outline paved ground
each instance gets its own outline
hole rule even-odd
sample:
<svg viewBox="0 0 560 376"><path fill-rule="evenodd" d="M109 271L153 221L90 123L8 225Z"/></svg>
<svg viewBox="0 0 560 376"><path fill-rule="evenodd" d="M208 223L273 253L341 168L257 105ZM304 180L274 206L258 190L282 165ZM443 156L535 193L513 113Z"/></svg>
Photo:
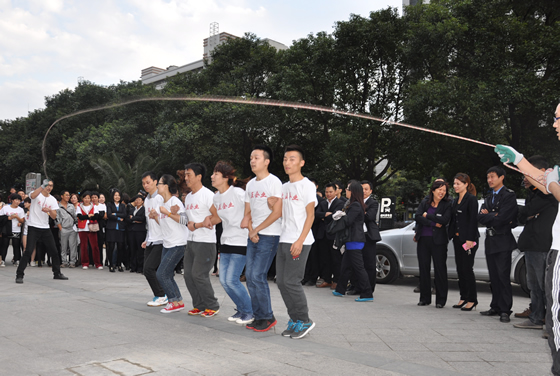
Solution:
<svg viewBox="0 0 560 376"><path fill-rule="evenodd" d="M477 312L463 312L450 307L459 299L455 282L451 282L448 306L443 309L417 306L418 296L412 292L416 278L405 278L392 285L378 285L374 303L355 303L351 297L335 298L329 290L306 287L311 317L318 325L305 339L295 340L279 336L287 321L287 315L277 287L271 282L273 305L278 322L276 329L265 333L256 333L226 320L233 311L233 304L219 284L218 278L211 277L221 305L220 314L214 318L190 317L186 311L164 315L146 305L151 293L143 275L94 270L64 269L69 281L53 280L50 268L27 268L24 285L15 285L15 266L0 267L0 375L227 375L435 375L458 374L495 375L549 375L551 359L546 341L541 338L541 331L516 329L511 326L517 319L508 324L500 323L497 317L483 317ZM516 287L514 293L514 312L520 312L528 306L530 300ZM490 299L488 284L479 283L479 309L487 309ZM190 300L182 277L178 274L177 280L188 307Z"/></svg>

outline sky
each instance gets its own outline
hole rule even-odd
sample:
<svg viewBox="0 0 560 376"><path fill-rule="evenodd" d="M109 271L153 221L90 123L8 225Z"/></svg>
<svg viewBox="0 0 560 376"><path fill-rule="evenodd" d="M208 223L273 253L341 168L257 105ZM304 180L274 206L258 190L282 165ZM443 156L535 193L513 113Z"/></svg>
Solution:
<svg viewBox="0 0 560 376"><path fill-rule="evenodd" d="M28 112L45 107L45 96L51 96L67 88L75 89L79 77L99 85L109 85L124 81L134 81L140 79L142 69L152 66L166 68L171 65L180 66L201 59L203 52L203 39L209 36L210 23L219 22L219 31L241 36L248 31L262 38L269 38L289 46L296 40L323 31L331 33L336 22L348 20L351 13L368 17L370 12L389 7L398 8L402 14L402 0L222 0L0 0L0 120L9 120L27 116Z"/></svg>

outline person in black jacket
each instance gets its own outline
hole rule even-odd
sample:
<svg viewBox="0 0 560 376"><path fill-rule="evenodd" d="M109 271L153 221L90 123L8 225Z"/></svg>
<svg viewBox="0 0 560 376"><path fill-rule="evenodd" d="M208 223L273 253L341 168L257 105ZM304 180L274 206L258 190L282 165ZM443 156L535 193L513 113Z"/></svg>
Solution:
<svg viewBox="0 0 560 376"><path fill-rule="evenodd" d="M366 240L363 252L364 265L367 273L372 292L375 291L377 271L376 270L376 243L381 240L380 232L377 223L377 215L379 207L379 204L372 194L373 192L373 184L369 181L365 180L361 182L363 188L364 200L366 206L366 210L364 219Z"/></svg>
<svg viewBox="0 0 560 376"><path fill-rule="evenodd" d="M459 308L465 311L470 311L478 304L477 297L476 282L473 269L476 252L478 248L478 243L479 236L477 216L478 214L478 202L476 196L476 188L471 182L470 177L466 174L462 173L458 173L454 178L453 186L455 191L459 196L452 204L452 214L449 229L449 236L453 243L460 295L460 301L452 308Z"/></svg>
<svg viewBox="0 0 560 376"><path fill-rule="evenodd" d="M505 170L499 166L493 166L487 172L487 182L492 191L485 199L478 216L478 221L486 227L485 252L492 292L492 299L489 310L481 312L481 315L488 316L500 315L500 321L505 323L510 322L510 317L513 298L510 277L512 251L518 247L511 230L517 226L518 210L515 193L504 186Z"/></svg>
<svg viewBox="0 0 560 376"><path fill-rule="evenodd" d="M446 305L448 291L447 268L446 262L447 258L447 250L448 238L446 229L451 217L451 203L448 198L448 185L445 181L438 180L433 183L430 189L430 194L422 200L416 212L415 219L417 224L414 239L417 243L417 251L419 267L420 281L420 299L418 305L423 306L431 304L431 283L430 272L431 261L433 259L436 295L436 308L442 308Z"/></svg>
<svg viewBox="0 0 560 376"><path fill-rule="evenodd" d="M373 302L373 296L372 291L364 265L362 251L364 247L366 240L365 234L363 229L365 212L366 207L364 203L363 193L363 189L359 181L353 180L348 183L346 192L349 197L349 204L346 209L346 225L349 230L349 237L346 241L345 246L346 249L342 257L341 274L336 288L332 294L339 297L345 296L348 282L352 273L356 280L356 290L360 292L360 297L355 299L357 302Z"/></svg>
<svg viewBox="0 0 560 376"><path fill-rule="evenodd" d="M125 224L124 220L126 217L126 204L121 201L121 194L118 189L114 189L111 194L111 198L110 202L106 204L107 208L107 223L106 232L107 252L107 256L110 265L109 272L115 272L115 262L113 256L115 245L117 245L116 265L118 268L119 272L123 272L122 264L125 250Z"/></svg>
<svg viewBox="0 0 560 376"><path fill-rule="evenodd" d="M130 257L130 273L143 273L143 265L144 255L141 246L146 237L146 220L145 209L143 205L144 201L144 197L142 195L138 195L132 198L132 202L133 206L129 207L127 215L128 231L129 241L128 241Z"/></svg>

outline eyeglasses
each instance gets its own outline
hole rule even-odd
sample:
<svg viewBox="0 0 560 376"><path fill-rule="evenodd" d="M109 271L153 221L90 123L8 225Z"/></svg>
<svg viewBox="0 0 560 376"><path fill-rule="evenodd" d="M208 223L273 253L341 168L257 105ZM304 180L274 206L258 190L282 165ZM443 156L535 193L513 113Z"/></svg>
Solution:
<svg viewBox="0 0 560 376"><path fill-rule="evenodd" d="M167 185L167 184L162 182L158 182L156 185L156 186L163 185Z"/></svg>
<svg viewBox="0 0 560 376"><path fill-rule="evenodd" d="M559 120L560 120L560 117L558 117L554 116L554 120L555 122Z"/></svg>

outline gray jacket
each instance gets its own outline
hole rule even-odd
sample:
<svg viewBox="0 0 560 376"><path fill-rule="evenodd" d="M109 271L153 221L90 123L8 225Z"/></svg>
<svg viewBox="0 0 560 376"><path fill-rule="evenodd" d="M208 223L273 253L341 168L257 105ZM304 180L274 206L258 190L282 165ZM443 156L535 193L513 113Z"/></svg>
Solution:
<svg viewBox="0 0 560 376"><path fill-rule="evenodd" d="M56 225L60 224L62 227L62 231L66 232L70 231L74 231L73 227L77 220L75 208L70 202L65 209L62 205L59 205L59 209L57 209L57 214Z"/></svg>

